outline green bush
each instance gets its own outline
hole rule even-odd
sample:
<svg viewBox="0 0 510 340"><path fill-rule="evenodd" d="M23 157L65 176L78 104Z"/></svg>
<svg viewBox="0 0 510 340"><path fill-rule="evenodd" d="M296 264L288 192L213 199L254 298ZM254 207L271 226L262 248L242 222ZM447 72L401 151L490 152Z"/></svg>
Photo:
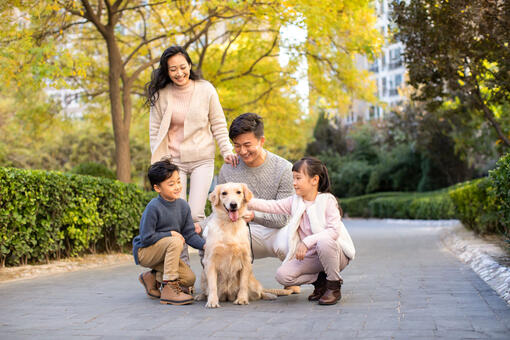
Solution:
<svg viewBox="0 0 510 340"><path fill-rule="evenodd" d="M71 171L71 173L82 175L88 175L96 177L101 177L116 180L116 176L114 172L104 165L99 163L91 162L84 162L86 163L81 163L74 167Z"/></svg>
<svg viewBox="0 0 510 340"><path fill-rule="evenodd" d="M492 199L490 195L491 181L487 178L482 178L461 184L454 189L450 190L449 194L454 203L458 218L466 227L480 233L488 233L497 231L497 217L495 213L494 207L491 203Z"/></svg>
<svg viewBox="0 0 510 340"><path fill-rule="evenodd" d="M413 193L391 192L364 195L358 197L339 200L340 204L347 215L351 217L366 217L389 218L420 219L448 219L455 218L455 212L453 203L445 190L441 190L425 193Z"/></svg>
<svg viewBox="0 0 510 340"><path fill-rule="evenodd" d="M136 186L103 178L34 170L26 170L0 167L0 239L2 240L0 248L0 258L3 265L16 265L21 263L36 262L67 256L72 256L86 252L122 250L130 246L132 238L138 231L140 217L146 204L155 194L145 193Z"/></svg>
<svg viewBox="0 0 510 340"><path fill-rule="evenodd" d="M340 198L339 203L343 209L344 213L350 217L371 217L373 216L369 208L368 203L376 198L383 197L390 197L402 195L405 193L395 192L384 192L382 193L377 193L364 195L355 197L345 198Z"/></svg>
<svg viewBox="0 0 510 340"><path fill-rule="evenodd" d="M489 178L492 183L492 187L490 193L494 200L495 209L501 229L500 231L510 238L510 153L505 154L497 163L497 168L489 172Z"/></svg>

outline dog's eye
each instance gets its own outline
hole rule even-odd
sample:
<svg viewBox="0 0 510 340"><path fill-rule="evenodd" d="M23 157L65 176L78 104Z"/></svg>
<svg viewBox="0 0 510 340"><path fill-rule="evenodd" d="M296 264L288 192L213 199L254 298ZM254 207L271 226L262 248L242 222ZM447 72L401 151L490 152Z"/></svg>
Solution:
<svg viewBox="0 0 510 340"><path fill-rule="evenodd" d="M237 194L241 194L241 191L237 191Z"/></svg>
<svg viewBox="0 0 510 340"><path fill-rule="evenodd" d="M227 195L227 192L225 191L220 194L224 195Z"/></svg>

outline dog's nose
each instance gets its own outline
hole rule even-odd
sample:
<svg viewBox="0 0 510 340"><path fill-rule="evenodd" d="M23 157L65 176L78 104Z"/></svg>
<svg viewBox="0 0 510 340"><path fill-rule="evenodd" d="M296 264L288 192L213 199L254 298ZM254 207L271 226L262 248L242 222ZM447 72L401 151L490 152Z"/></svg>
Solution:
<svg viewBox="0 0 510 340"><path fill-rule="evenodd" d="M230 203L230 208L233 210L237 209L237 205L238 207L237 203L233 202L234 203Z"/></svg>

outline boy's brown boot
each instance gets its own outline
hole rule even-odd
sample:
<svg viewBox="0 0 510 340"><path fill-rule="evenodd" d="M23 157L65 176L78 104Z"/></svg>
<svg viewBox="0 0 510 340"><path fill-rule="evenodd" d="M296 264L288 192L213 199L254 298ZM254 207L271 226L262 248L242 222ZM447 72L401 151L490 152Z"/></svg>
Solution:
<svg viewBox="0 0 510 340"><path fill-rule="evenodd" d="M160 302L163 304L168 304L179 305L190 304L194 301L192 296L183 292L177 280L172 281L167 281L163 283L163 289L162 287Z"/></svg>
<svg viewBox="0 0 510 340"><path fill-rule="evenodd" d="M160 290L159 289L159 284L156 280L156 276L154 272L153 271L149 271L142 274L140 274L139 279L140 282L144 287L148 296L152 298L160 298L161 294Z"/></svg>
<svg viewBox="0 0 510 340"><path fill-rule="evenodd" d="M308 298L309 301L318 301L326 291L326 276L325 272L319 272L318 276L316 281L312 283L314 286L314 290L313 292Z"/></svg>
<svg viewBox="0 0 510 340"><path fill-rule="evenodd" d="M326 291L319 300L318 304L323 305L333 305L337 303L341 298L341 286L343 282L341 279L337 281L331 281L327 280L326 285Z"/></svg>

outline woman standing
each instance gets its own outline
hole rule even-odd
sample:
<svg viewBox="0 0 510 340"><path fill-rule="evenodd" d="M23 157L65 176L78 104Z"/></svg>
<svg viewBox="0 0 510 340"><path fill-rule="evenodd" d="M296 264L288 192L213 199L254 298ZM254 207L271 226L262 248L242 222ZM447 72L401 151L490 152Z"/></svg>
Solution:
<svg viewBox="0 0 510 340"><path fill-rule="evenodd" d="M192 62L188 54L182 46L172 46L164 51L160 59L160 66L153 72L151 80L146 86L148 102L150 106L150 145L152 154L151 164L164 158L171 158L172 163L178 166L182 185L181 198L186 200L187 186L187 179L190 175L189 202L194 223L202 220L205 216L204 210L209 189L212 181L214 168L215 147L214 138L226 163L237 166L237 158L232 152L232 147L229 141L226 120L216 91L212 84L200 78L192 69Z"/></svg>

